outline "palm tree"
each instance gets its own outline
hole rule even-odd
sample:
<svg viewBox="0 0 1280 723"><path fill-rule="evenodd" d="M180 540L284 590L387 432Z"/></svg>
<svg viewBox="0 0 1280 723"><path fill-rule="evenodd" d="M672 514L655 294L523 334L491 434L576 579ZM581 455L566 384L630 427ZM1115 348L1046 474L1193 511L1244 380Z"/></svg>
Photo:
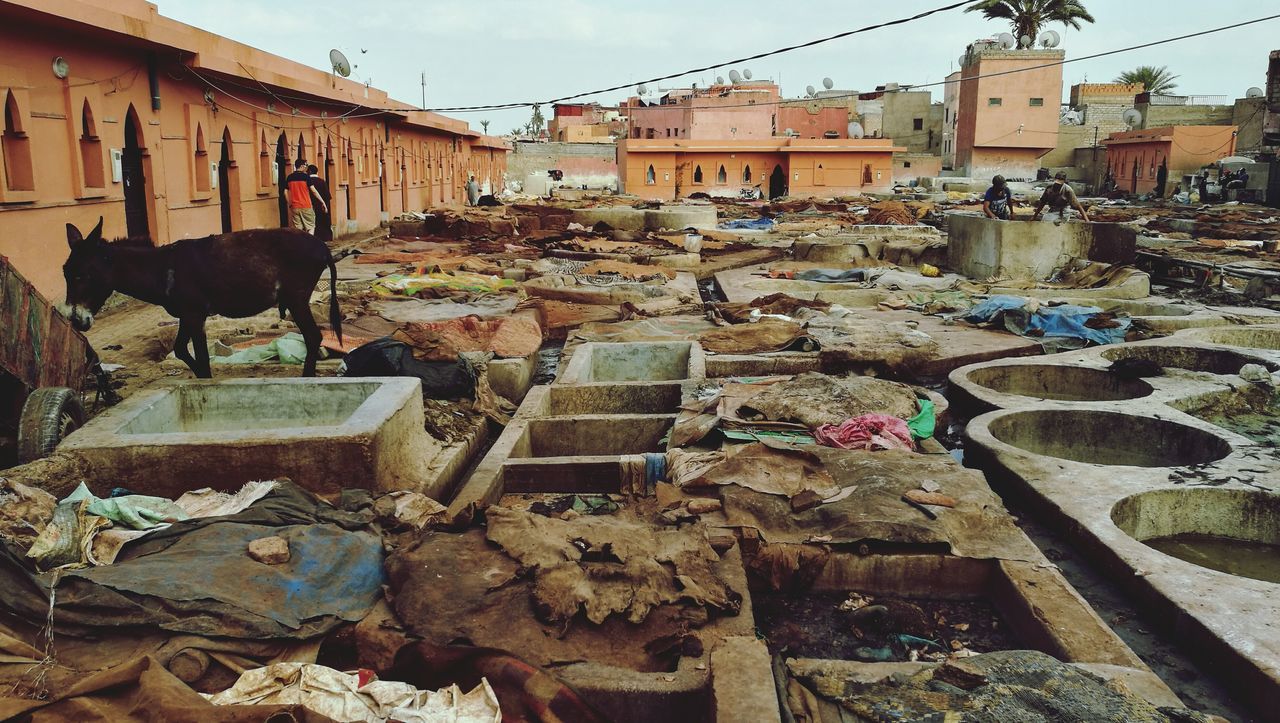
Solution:
<svg viewBox="0 0 1280 723"><path fill-rule="evenodd" d="M1029 37L1033 43L1038 37L1043 26L1059 22L1077 30L1081 28L1081 21L1093 23L1094 19L1079 0L980 0L966 8L966 12L982 12L985 18L1010 21L1015 38Z"/></svg>
<svg viewBox="0 0 1280 723"><path fill-rule="evenodd" d="M1133 70L1127 71L1119 75L1114 82L1128 84L1142 84L1146 92L1158 95L1167 94L1175 89L1177 85L1174 81L1179 77L1170 73L1166 65L1158 68L1154 66L1139 66Z"/></svg>
<svg viewBox="0 0 1280 723"><path fill-rule="evenodd" d="M480 124L482 127L482 131L486 134L490 124L490 120L480 120Z"/></svg>

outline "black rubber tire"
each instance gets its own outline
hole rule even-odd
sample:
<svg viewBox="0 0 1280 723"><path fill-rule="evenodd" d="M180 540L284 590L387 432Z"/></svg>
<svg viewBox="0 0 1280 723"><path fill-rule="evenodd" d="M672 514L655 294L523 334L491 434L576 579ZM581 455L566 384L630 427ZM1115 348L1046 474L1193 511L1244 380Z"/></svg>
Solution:
<svg viewBox="0 0 1280 723"><path fill-rule="evenodd" d="M28 396L20 416L17 439L18 464L24 464L50 455L66 435L83 425L85 420L85 412L78 393L67 387L46 387L37 389Z"/></svg>

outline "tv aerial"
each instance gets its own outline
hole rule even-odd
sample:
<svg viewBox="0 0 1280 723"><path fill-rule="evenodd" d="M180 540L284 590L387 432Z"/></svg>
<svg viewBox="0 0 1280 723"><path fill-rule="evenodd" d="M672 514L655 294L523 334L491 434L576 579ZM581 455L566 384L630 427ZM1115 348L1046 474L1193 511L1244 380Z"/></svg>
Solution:
<svg viewBox="0 0 1280 723"><path fill-rule="evenodd" d="M1030 49L1033 45L1033 38L1025 35L1020 37L1019 42L1019 48L1026 49Z"/></svg>
<svg viewBox="0 0 1280 723"><path fill-rule="evenodd" d="M816 96L816 90L813 85L806 86L806 95L811 98Z"/></svg>
<svg viewBox="0 0 1280 723"><path fill-rule="evenodd" d="M996 39L997 43L1002 49L1009 50L1014 49L1016 42L1016 38L1011 34L1006 32L998 35Z"/></svg>
<svg viewBox="0 0 1280 723"><path fill-rule="evenodd" d="M848 136L852 139L860 139L865 137L865 131L860 122L850 122L847 127Z"/></svg>
<svg viewBox="0 0 1280 723"><path fill-rule="evenodd" d="M1250 87L1246 92L1246 98L1260 98L1264 96L1264 92L1261 88L1255 87Z"/></svg>
<svg viewBox="0 0 1280 723"><path fill-rule="evenodd" d="M742 74L743 78L747 80L751 80L753 76L751 69L743 69Z"/></svg>
<svg viewBox="0 0 1280 723"><path fill-rule="evenodd" d="M637 92L639 96L644 96L648 94L648 87L643 83L637 86Z"/></svg>
<svg viewBox="0 0 1280 723"><path fill-rule="evenodd" d="M742 81L742 75L736 69L729 72L729 78L732 84L736 84Z"/></svg>
<svg viewBox="0 0 1280 723"><path fill-rule="evenodd" d="M1128 109L1123 113L1122 118L1123 122L1131 129L1142 123L1142 113L1136 109Z"/></svg>
<svg viewBox="0 0 1280 723"><path fill-rule="evenodd" d="M1055 48L1061 43L1061 35L1056 31L1052 30L1048 30L1040 35L1039 42L1040 46L1047 49Z"/></svg>
<svg viewBox="0 0 1280 723"><path fill-rule="evenodd" d="M715 81L716 85L724 85L724 80L723 76L716 76Z"/></svg>
<svg viewBox="0 0 1280 723"><path fill-rule="evenodd" d="M822 81L823 88L829 90L833 89L834 85L834 81L829 77L825 77Z"/></svg>
<svg viewBox="0 0 1280 723"><path fill-rule="evenodd" d="M335 48L330 50L329 57L333 72L345 78L350 77L352 68L346 56L339 50Z"/></svg>

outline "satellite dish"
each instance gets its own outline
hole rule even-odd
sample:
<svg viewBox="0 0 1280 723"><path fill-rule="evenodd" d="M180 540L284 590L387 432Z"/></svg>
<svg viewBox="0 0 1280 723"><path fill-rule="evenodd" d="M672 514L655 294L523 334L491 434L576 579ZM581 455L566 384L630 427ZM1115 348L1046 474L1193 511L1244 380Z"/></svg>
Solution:
<svg viewBox="0 0 1280 723"><path fill-rule="evenodd" d="M1048 30L1040 35L1039 44L1045 48L1055 48L1061 43L1061 35L1056 31L1052 30Z"/></svg>
<svg viewBox="0 0 1280 723"><path fill-rule="evenodd" d="M966 65L968 60L968 54L959 57L958 62L958 66L962 67Z"/></svg>
<svg viewBox="0 0 1280 723"><path fill-rule="evenodd" d="M806 94L810 97L816 96L816 91L814 86L810 85L806 87Z"/></svg>
<svg viewBox="0 0 1280 723"><path fill-rule="evenodd" d="M742 81L742 75L736 70L732 70L729 72L729 76L731 83L736 84Z"/></svg>
<svg viewBox="0 0 1280 723"><path fill-rule="evenodd" d="M641 84L637 87L637 91L639 95L645 95L648 93L648 89L645 84Z"/></svg>
<svg viewBox="0 0 1280 723"><path fill-rule="evenodd" d="M1264 96L1264 92L1261 88L1255 87L1250 87L1246 92L1246 98L1259 98Z"/></svg>
<svg viewBox="0 0 1280 723"><path fill-rule="evenodd" d="M330 51L329 56L333 72L345 78L350 76L351 72L351 66L345 55L339 50L335 48Z"/></svg>
<svg viewBox="0 0 1280 723"><path fill-rule="evenodd" d="M1001 48L1008 50L1015 48L1016 39L1012 34L1005 32L997 36L997 42Z"/></svg>
<svg viewBox="0 0 1280 723"><path fill-rule="evenodd" d="M1132 128L1138 125L1142 122L1142 115L1137 109L1128 109L1123 113L1122 118L1125 123L1131 128Z"/></svg>
<svg viewBox="0 0 1280 723"><path fill-rule="evenodd" d="M822 82L823 86L826 90L830 90L834 87L834 83L832 79L828 77L825 77Z"/></svg>
<svg viewBox="0 0 1280 723"><path fill-rule="evenodd" d="M1019 48L1031 48L1033 43L1033 39L1031 37L1023 35L1019 40Z"/></svg>
<svg viewBox="0 0 1280 723"><path fill-rule="evenodd" d="M742 72L743 77L748 80L752 79L753 75L751 69L744 69Z"/></svg>
<svg viewBox="0 0 1280 723"><path fill-rule="evenodd" d="M850 139L861 139L866 135L863 126L857 122L850 122L847 127L848 135Z"/></svg>
<svg viewBox="0 0 1280 723"><path fill-rule="evenodd" d="M725 81L724 80L723 76L716 76L716 77L715 81L717 85L723 85Z"/></svg>

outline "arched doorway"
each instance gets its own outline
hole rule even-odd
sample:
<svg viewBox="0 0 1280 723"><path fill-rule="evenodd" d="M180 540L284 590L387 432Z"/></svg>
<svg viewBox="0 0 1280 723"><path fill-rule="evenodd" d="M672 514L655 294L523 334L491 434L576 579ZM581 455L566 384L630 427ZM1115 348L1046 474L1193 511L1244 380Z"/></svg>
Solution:
<svg viewBox="0 0 1280 723"><path fill-rule="evenodd" d="M1140 169L1139 159L1135 157L1133 164L1131 183L1131 194L1137 195L1138 191L1138 180ZM1202 203L1207 203L1207 201L1202 201Z"/></svg>
<svg viewBox="0 0 1280 723"><path fill-rule="evenodd" d="M288 142L285 134L282 130L277 140L276 149L276 169L280 223L281 227L289 227L289 212L286 194L286 179L289 172Z"/></svg>
<svg viewBox="0 0 1280 723"><path fill-rule="evenodd" d="M775 166L770 176L769 183L769 198L772 199L780 198L786 194L786 176L780 165Z"/></svg>
<svg viewBox="0 0 1280 723"><path fill-rule="evenodd" d="M219 191L222 227L222 232L226 233L243 228L240 189L238 168L234 158L233 140L228 127L224 127L221 146L221 154L218 166Z"/></svg>
<svg viewBox="0 0 1280 723"><path fill-rule="evenodd" d="M127 235L131 237L145 237L150 235L147 191L147 182L143 159L145 148L141 131L141 125L134 109L131 105L125 117L124 128L124 139L121 163L125 202L126 228Z"/></svg>

